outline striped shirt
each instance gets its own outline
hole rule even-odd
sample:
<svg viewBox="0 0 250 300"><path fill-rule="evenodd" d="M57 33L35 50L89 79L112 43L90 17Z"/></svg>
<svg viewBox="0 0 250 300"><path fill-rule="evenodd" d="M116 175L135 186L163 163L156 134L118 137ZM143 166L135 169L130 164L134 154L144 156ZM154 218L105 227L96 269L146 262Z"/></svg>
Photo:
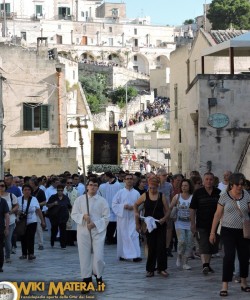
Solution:
<svg viewBox="0 0 250 300"><path fill-rule="evenodd" d="M239 211L236 206L238 202L244 218L248 219L248 205L250 202L250 197L249 193L245 190L243 190L241 199L239 199L239 201L235 201L230 195L228 192L222 194L219 200L218 204L223 205L224 209L222 220L222 226L225 227L237 229L242 229L243 227L243 220L241 216Z"/></svg>

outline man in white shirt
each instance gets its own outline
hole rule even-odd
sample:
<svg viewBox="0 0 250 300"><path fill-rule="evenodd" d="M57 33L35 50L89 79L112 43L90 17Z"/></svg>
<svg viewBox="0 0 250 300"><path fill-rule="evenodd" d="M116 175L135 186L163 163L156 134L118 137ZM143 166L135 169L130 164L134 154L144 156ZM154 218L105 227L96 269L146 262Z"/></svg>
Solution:
<svg viewBox="0 0 250 300"><path fill-rule="evenodd" d="M107 201L104 198L97 194L98 187L98 183L97 179L93 178L88 182L87 186L89 209L89 213L88 215L86 193L75 200L72 210L71 217L77 224L77 236L81 275L84 281L88 286L92 281L92 275L93 273L96 277L98 285L102 282L102 276L105 264L104 261L104 245L106 233L106 229L109 221L109 215L110 213Z"/></svg>
<svg viewBox="0 0 250 300"><path fill-rule="evenodd" d="M113 199L112 204L112 208L117 217L117 255L120 260L133 259L134 262L138 262L142 260L141 257L141 253L139 243L139 235L136 229L135 219L133 210L134 204L140 196L139 192L133 188L133 174L126 174L125 179L125 187L117 192Z"/></svg>
<svg viewBox="0 0 250 300"><path fill-rule="evenodd" d="M98 194L105 198L108 203L110 210L110 216L109 223L107 229L106 240L106 244L115 244L117 243L116 234L116 227L117 225L116 220L116 216L112 208L112 201L114 196L118 191L122 189L122 186L112 173L112 172L108 171L106 172L105 173L105 179L108 181L105 183L100 185L98 192Z"/></svg>
<svg viewBox="0 0 250 300"><path fill-rule="evenodd" d="M223 177L223 181L219 183L218 187L221 191L221 194L223 194L227 189L229 182L229 177L231 176L232 172L228 170L224 172Z"/></svg>

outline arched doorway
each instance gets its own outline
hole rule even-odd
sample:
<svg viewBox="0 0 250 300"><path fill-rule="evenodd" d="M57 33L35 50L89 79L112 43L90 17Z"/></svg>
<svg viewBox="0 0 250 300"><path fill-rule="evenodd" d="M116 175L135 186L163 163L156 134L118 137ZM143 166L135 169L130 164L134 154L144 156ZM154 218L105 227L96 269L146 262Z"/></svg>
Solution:
<svg viewBox="0 0 250 300"><path fill-rule="evenodd" d="M115 116L114 111L110 111L109 114L109 128L110 130L114 130L115 118Z"/></svg>

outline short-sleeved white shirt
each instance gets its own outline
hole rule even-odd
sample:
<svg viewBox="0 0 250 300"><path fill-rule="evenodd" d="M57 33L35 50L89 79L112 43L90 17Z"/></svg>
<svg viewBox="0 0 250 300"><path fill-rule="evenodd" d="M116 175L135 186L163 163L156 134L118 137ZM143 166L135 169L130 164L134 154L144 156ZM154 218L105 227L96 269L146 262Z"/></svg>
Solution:
<svg viewBox="0 0 250 300"><path fill-rule="evenodd" d="M28 213L27 220L27 224L29 224L37 222L37 219L36 210L41 208L38 201L36 197L32 197L29 208ZM25 213L27 206L27 200L24 199L24 203L22 208L22 196L20 197L18 197L19 210L17 211L23 211Z"/></svg>
<svg viewBox="0 0 250 300"><path fill-rule="evenodd" d="M17 197L12 193L12 198L13 200L11 201L10 193L6 193L8 194L6 195L1 196L2 199L3 197L6 201L8 205L10 212L12 209L12 205L14 205L18 203L17 201ZM14 214L10 214L10 220L9 225L11 225L15 223L16 215Z"/></svg>

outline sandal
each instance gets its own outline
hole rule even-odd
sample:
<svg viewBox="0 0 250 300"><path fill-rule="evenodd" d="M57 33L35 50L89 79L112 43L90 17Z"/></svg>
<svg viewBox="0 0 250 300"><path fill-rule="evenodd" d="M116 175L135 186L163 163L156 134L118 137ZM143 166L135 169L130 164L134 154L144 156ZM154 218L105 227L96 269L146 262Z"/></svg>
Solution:
<svg viewBox="0 0 250 300"><path fill-rule="evenodd" d="M241 286L241 291L248 292L250 292L250 287L248 286L245 287Z"/></svg>
<svg viewBox="0 0 250 300"><path fill-rule="evenodd" d="M164 270L162 271L161 271L158 273L164 277L168 277L169 275L169 273Z"/></svg>
<svg viewBox="0 0 250 300"><path fill-rule="evenodd" d="M24 259L27 259L27 255L23 255L18 258L22 260Z"/></svg>
<svg viewBox="0 0 250 300"><path fill-rule="evenodd" d="M146 275L146 277L153 277L154 276L154 272L147 272Z"/></svg>
<svg viewBox="0 0 250 300"><path fill-rule="evenodd" d="M228 295L228 291L224 290L221 290L220 292L220 296L223 297L229 296Z"/></svg>

